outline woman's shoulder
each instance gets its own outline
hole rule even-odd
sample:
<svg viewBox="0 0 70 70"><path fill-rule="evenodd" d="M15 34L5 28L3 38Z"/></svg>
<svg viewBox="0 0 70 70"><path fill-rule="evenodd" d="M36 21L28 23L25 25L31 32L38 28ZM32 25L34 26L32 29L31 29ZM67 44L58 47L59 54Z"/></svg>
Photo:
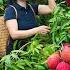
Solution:
<svg viewBox="0 0 70 70"><path fill-rule="evenodd" d="M9 6L6 7L4 15L5 20L15 19L16 17L16 16L14 8L9 5Z"/></svg>
<svg viewBox="0 0 70 70"><path fill-rule="evenodd" d="M15 10L13 9L14 5L8 5L5 10L10 10L8 11Z"/></svg>
<svg viewBox="0 0 70 70"><path fill-rule="evenodd" d="M39 4L35 3L31 3L30 5L31 5L37 15L38 15L38 8Z"/></svg>

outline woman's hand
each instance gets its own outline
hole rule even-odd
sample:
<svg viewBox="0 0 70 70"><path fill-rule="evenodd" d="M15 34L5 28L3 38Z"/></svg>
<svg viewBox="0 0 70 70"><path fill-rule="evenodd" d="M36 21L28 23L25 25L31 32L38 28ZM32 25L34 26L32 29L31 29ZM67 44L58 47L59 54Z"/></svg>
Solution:
<svg viewBox="0 0 70 70"><path fill-rule="evenodd" d="M42 26L37 27L37 32L44 35L44 34L48 34L46 33L50 32L50 27L44 25Z"/></svg>
<svg viewBox="0 0 70 70"><path fill-rule="evenodd" d="M56 6L56 2L55 1L57 0L48 0L48 5L40 5L38 6L38 10L39 14L47 14L52 13L54 9Z"/></svg>

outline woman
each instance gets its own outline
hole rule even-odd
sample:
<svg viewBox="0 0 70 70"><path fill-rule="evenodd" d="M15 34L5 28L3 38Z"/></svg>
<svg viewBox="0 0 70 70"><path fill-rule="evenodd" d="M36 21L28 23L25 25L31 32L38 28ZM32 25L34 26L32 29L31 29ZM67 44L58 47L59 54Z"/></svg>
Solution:
<svg viewBox="0 0 70 70"><path fill-rule="evenodd" d="M36 15L41 14L47 14L51 13L56 5L55 0L49 0L49 4L47 5L41 5L33 4L29 5L26 0L16 0L12 5L12 1L14 0L8 0L11 5L15 7L15 9L9 5L8 6L5 12L5 18L4 16L6 23L6 24L10 34L10 38L8 44L7 50L7 54L11 52L13 49L13 44L15 40L17 40L21 41L20 47L21 46L27 42L27 38L32 36L36 34L36 33L45 34L49 32L50 30L50 28L49 27L44 25L43 26L39 26L38 28L34 13L34 11ZM18 49L19 49L18 45L17 48ZM17 11L17 16L16 14ZM33 11L32 9L33 7ZM15 10L16 8L16 12Z"/></svg>

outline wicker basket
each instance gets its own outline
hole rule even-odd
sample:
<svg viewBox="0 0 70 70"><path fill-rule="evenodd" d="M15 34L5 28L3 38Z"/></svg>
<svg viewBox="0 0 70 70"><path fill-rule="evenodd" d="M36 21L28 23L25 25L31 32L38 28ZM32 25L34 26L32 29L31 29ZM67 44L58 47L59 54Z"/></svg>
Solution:
<svg viewBox="0 0 70 70"><path fill-rule="evenodd" d="M4 22L4 17L2 17L4 16L0 17L0 57L4 56L6 53L7 41L8 41L9 33L6 26Z"/></svg>

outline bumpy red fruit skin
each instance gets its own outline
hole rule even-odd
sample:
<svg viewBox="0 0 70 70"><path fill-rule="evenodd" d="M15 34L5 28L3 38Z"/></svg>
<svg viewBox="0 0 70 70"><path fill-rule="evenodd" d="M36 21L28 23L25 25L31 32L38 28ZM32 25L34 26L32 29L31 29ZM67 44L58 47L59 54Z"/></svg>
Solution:
<svg viewBox="0 0 70 70"><path fill-rule="evenodd" d="M70 43L65 43L64 42L63 47L66 48L70 47Z"/></svg>
<svg viewBox="0 0 70 70"><path fill-rule="evenodd" d="M70 0L66 0L67 5L70 6Z"/></svg>
<svg viewBox="0 0 70 70"><path fill-rule="evenodd" d="M51 69L55 69L58 64L59 64L61 60L60 59L59 53L55 53L51 55L47 60L48 67Z"/></svg>
<svg viewBox="0 0 70 70"><path fill-rule="evenodd" d="M57 65L56 70L70 70L70 65L69 64L64 62L61 62Z"/></svg>
<svg viewBox="0 0 70 70"><path fill-rule="evenodd" d="M70 48L66 48L62 50L61 54L61 58L66 62L70 62Z"/></svg>
<svg viewBox="0 0 70 70"><path fill-rule="evenodd" d="M55 69L48 69L51 70L57 70Z"/></svg>

